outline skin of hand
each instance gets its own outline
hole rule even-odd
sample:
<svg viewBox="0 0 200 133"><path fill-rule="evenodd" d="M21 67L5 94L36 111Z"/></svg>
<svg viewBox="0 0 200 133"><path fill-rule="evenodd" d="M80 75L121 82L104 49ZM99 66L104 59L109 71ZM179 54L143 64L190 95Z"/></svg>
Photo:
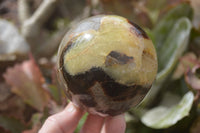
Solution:
<svg viewBox="0 0 200 133"><path fill-rule="evenodd" d="M53 115L47 118L47 119L40 130L39 133L73 133L79 121L83 115L84 113L84 111L75 106L71 103L69 103L65 109L59 113ZM124 114L112 117L108 116L109 117L102 117L97 115L89 114L80 132L81 133L123 133L125 132L126 124L124 117Z"/></svg>

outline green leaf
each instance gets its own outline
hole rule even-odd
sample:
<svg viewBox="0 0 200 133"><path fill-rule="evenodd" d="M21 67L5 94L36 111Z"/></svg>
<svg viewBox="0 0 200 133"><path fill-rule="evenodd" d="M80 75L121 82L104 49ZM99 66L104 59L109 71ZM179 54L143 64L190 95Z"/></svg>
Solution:
<svg viewBox="0 0 200 133"><path fill-rule="evenodd" d="M145 106L152 102L154 98L157 94L162 86L164 81L165 81L174 69L176 65L178 60L185 50L188 44L188 40L190 35L190 32L192 27L191 23L189 19L192 15L192 11L191 7L187 4L181 4L174 8L167 14L165 16L157 25L154 29L152 33L152 38L155 42L158 58L158 73L155 81L152 87L140 106Z"/></svg>
<svg viewBox="0 0 200 133"><path fill-rule="evenodd" d="M21 121L13 117L11 117L0 115L0 126L9 131L12 133L20 133L25 129L25 125L21 122L19 122Z"/></svg>
<svg viewBox="0 0 200 133"><path fill-rule="evenodd" d="M158 52L158 64L159 68L158 70L159 72L157 76L157 80L163 80L171 73L175 66L178 60L185 50L188 44L191 28L192 28L190 20L187 18L182 18L177 21L166 40L161 47Z"/></svg>
<svg viewBox="0 0 200 133"><path fill-rule="evenodd" d="M156 107L152 109L145 113L142 118L142 122L147 126L156 129L160 129L167 128L175 124L180 120L186 116L188 116L192 106L193 102L194 96L192 92L187 92L189 93L185 94L181 101L178 104L171 107L167 107L163 106Z"/></svg>
<svg viewBox="0 0 200 133"><path fill-rule="evenodd" d="M87 119L88 113L85 113L84 115L79 122L75 131L75 133L79 133L82 127L86 120Z"/></svg>
<svg viewBox="0 0 200 133"><path fill-rule="evenodd" d="M181 17L186 17L191 19L193 14L193 11L189 4L183 3L185 4L181 4L177 6L171 10L161 19L157 25L153 30L153 34L155 42L154 42L156 46L157 50L161 47L162 47L163 43L168 38L168 34L169 36L172 29L173 29L174 25L178 19L183 18Z"/></svg>
<svg viewBox="0 0 200 133"><path fill-rule="evenodd" d="M62 89L61 91L57 86L53 85L50 85L48 86L50 93L55 101L60 104L62 101L61 102L62 98L62 93L61 95L62 91L61 93Z"/></svg>
<svg viewBox="0 0 200 133"><path fill-rule="evenodd" d="M157 94L162 86L164 81L167 79L174 69L179 59L187 47L191 29L191 23L188 18L185 18L185 17L178 20L172 29L167 39L163 44L163 45L158 51L158 64L159 68L157 76L155 81L152 87L140 106L145 106L150 103L151 103L154 98Z"/></svg>
<svg viewBox="0 0 200 133"><path fill-rule="evenodd" d="M160 11L166 7L168 3L167 4L167 0L158 0L160 1L156 0L150 0L146 1L146 7L149 9L148 12L147 12L150 18L154 25L155 25L159 16Z"/></svg>

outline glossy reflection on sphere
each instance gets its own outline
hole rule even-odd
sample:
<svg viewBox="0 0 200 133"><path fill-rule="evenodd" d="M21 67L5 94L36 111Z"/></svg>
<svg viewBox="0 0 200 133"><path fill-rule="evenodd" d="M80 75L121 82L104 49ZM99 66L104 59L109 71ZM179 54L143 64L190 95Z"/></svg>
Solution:
<svg viewBox="0 0 200 133"><path fill-rule="evenodd" d="M102 15L89 18L82 21L68 32L63 39L60 45L58 53L58 75L61 83L65 89L68 98L75 104L93 114L106 115L110 115L112 116L120 114L137 105L144 98L151 86L156 76L157 70L157 61L156 52L151 40L148 37L144 31L137 25L120 16L108 15Z"/></svg>

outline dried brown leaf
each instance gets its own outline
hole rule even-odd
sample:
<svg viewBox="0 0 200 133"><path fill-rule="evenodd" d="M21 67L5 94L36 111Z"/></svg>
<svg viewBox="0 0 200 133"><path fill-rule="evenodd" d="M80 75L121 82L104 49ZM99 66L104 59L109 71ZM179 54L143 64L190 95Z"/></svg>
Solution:
<svg viewBox="0 0 200 133"><path fill-rule="evenodd" d="M200 131L200 115L194 122L191 127L190 129L190 133L199 133Z"/></svg>
<svg viewBox="0 0 200 133"><path fill-rule="evenodd" d="M0 103L3 102L11 96L10 88L9 87L6 83L2 82L0 82Z"/></svg>
<svg viewBox="0 0 200 133"><path fill-rule="evenodd" d="M188 70L185 74L185 80L186 82L192 89L200 91L200 80L199 73L198 73L200 70L200 65L198 65L192 68L193 69L188 69Z"/></svg>
<svg viewBox="0 0 200 133"><path fill-rule="evenodd" d="M38 132L42 125L42 119L44 119L45 115L42 113L36 113L34 114L33 114L30 123L31 121L31 129L27 129L22 132L23 133L38 133Z"/></svg>
<svg viewBox="0 0 200 133"><path fill-rule="evenodd" d="M0 126L0 133L11 133L5 129L4 128Z"/></svg>
<svg viewBox="0 0 200 133"><path fill-rule="evenodd" d="M0 111L2 115L7 115L12 116L17 118L21 118L19 119L24 120L25 114L23 114L25 109L25 106L23 102L18 96L14 95L10 96L10 97L5 100L7 101L0 102Z"/></svg>
<svg viewBox="0 0 200 133"><path fill-rule="evenodd" d="M31 59L29 60L24 62L20 64L18 64L11 68L8 68L5 74L3 75L7 83L12 86L11 91L21 97L24 101L25 102L39 111L42 111L47 104L50 98L49 94L47 92L43 86L45 82L43 77L38 67L33 59Z"/></svg>
<svg viewBox="0 0 200 133"><path fill-rule="evenodd" d="M197 58L195 54L191 52L184 55L184 56L180 58L180 61L173 75L173 79L179 79L182 75L183 77L184 73L188 70L189 67L190 69L194 67L195 65L200 64L200 63Z"/></svg>

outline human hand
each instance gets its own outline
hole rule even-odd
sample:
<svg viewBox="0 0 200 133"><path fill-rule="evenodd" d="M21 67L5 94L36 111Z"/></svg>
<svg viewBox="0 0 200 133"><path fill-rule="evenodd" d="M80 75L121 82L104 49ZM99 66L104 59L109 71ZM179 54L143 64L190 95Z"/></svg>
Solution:
<svg viewBox="0 0 200 133"><path fill-rule="evenodd" d="M61 112L51 116L47 118L47 119L42 127L39 132L40 133L73 133L79 121L83 115L84 113L84 111L76 107L71 103L69 103L67 107ZM89 114L80 132L81 133L124 133L125 131L126 125L124 117L124 115L120 115L113 117L103 117L96 115Z"/></svg>

